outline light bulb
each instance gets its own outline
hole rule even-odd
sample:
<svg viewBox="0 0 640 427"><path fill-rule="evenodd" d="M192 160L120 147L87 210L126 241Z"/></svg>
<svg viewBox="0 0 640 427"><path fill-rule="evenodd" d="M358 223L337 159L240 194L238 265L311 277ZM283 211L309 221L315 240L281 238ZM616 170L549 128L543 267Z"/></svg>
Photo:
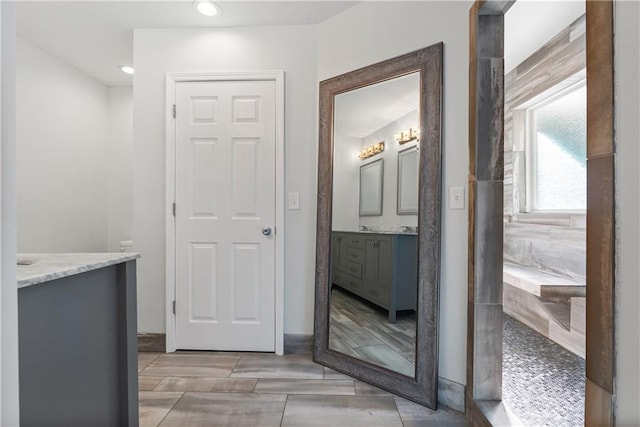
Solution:
<svg viewBox="0 0 640 427"><path fill-rule="evenodd" d="M132 75L134 74L134 69L132 66L126 65L122 65L119 67L121 71L127 74Z"/></svg>
<svg viewBox="0 0 640 427"><path fill-rule="evenodd" d="M197 10L202 14L206 16L212 17L217 15L220 11L218 6L214 3L208 0L195 0L194 4Z"/></svg>

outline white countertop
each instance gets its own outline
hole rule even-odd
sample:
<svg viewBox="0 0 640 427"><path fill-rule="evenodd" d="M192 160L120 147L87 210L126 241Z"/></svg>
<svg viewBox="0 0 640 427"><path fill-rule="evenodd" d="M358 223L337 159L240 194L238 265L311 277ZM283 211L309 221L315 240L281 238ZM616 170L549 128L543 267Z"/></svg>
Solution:
<svg viewBox="0 0 640 427"><path fill-rule="evenodd" d="M140 258L140 253L65 253L31 254L26 253L17 255L17 278L18 288L24 287L57 279L129 261ZM21 264L31 263L28 265L21 265Z"/></svg>
<svg viewBox="0 0 640 427"><path fill-rule="evenodd" d="M370 234L393 235L411 235L416 236L417 232L390 231L386 231L364 230L331 230L334 232L351 233L366 234Z"/></svg>

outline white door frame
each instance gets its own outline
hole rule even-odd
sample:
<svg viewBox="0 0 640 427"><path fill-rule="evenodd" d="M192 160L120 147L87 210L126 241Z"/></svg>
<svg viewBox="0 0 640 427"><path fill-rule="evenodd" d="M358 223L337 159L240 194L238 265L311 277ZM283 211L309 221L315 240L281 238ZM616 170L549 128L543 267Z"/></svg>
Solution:
<svg viewBox="0 0 640 427"><path fill-rule="evenodd" d="M176 294L175 273L175 218L173 214L173 204L175 200L175 182L176 174L175 159L176 155L175 122L173 115L173 106L175 102L175 87L177 82L202 81L274 81L276 86L276 121L275 125L276 173L275 250L275 353L282 356L284 350L284 247L285 237L284 216L285 212L284 151L284 70L270 70L266 71L234 72L180 73L166 73L166 103L165 107L166 127L166 195L165 199L166 225L166 296L165 300L166 326L166 352L176 351L176 318L173 312L173 303Z"/></svg>

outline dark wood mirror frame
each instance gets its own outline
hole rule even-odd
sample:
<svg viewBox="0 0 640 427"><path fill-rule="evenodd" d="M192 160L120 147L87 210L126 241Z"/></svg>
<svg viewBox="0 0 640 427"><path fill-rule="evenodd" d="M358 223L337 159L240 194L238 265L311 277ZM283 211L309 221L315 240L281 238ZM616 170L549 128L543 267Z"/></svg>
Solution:
<svg viewBox="0 0 640 427"><path fill-rule="evenodd" d="M320 82L317 228L316 277L313 357L316 362L434 409L437 407L438 359L438 299L440 268L441 158L442 77L443 43L438 44L331 78ZM333 136L334 100L336 95L412 73L420 71L420 133L419 205L418 222L418 287L416 321L416 354L415 377L409 377L329 349L330 260L332 223L333 160L334 144Z"/></svg>

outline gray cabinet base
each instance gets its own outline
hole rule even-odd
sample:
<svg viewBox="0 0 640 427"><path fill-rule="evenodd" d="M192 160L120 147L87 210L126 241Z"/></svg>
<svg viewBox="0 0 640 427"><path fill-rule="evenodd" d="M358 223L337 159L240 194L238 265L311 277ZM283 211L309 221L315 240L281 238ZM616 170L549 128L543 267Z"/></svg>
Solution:
<svg viewBox="0 0 640 427"><path fill-rule="evenodd" d="M20 425L77 426L138 426L137 370L136 262L130 261L124 263L19 289L19 362L20 384Z"/></svg>

